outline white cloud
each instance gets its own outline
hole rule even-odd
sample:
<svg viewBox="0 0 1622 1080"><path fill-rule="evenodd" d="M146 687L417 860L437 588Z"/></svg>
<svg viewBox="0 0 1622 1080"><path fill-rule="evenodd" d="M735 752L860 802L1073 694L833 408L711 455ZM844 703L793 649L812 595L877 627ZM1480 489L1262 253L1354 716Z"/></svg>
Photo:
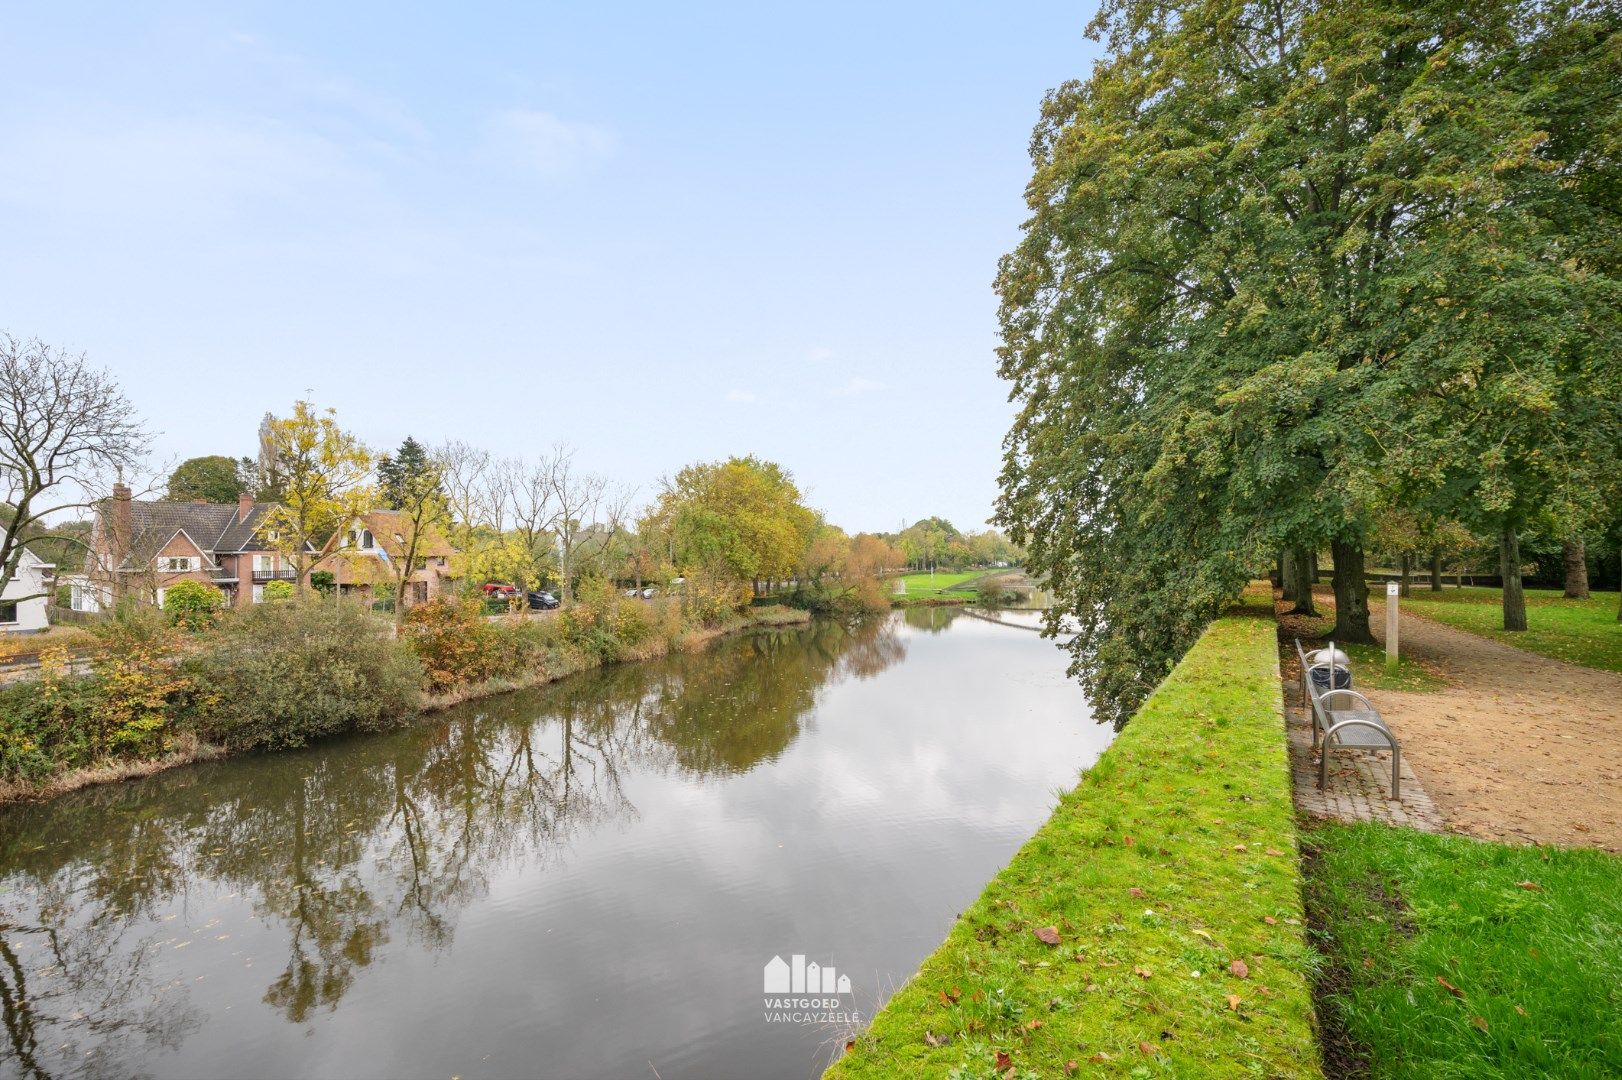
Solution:
<svg viewBox="0 0 1622 1080"><path fill-rule="evenodd" d="M618 139L611 131L589 124L566 121L549 112L534 110L514 109L499 113L487 123L486 137L489 147L499 156L541 176L558 176L606 159L617 150Z"/></svg>
<svg viewBox="0 0 1622 1080"><path fill-rule="evenodd" d="M863 377L857 377L851 379L844 384L831 390L834 396L857 396L883 389L883 384Z"/></svg>
<svg viewBox="0 0 1622 1080"><path fill-rule="evenodd" d="M725 396L725 400L729 402L742 403L750 403L756 401L756 395L752 392L746 390L734 389L728 392Z"/></svg>

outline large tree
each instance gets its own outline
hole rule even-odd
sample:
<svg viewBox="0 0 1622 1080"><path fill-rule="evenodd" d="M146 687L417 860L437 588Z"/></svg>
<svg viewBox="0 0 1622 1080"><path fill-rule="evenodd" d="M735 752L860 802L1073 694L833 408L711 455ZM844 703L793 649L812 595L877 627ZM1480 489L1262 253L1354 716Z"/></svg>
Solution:
<svg viewBox="0 0 1622 1080"><path fill-rule="evenodd" d="M1572 68L1602 68L1607 29L1573 25L1616 18L1602 8L1483 2L1462 17L1456 3L1158 2L1111 0L1090 28L1109 45L1090 78L1050 93L1032 141L1031 215L1022 245L1001 264L1002 371L1020 408L1007 442L999 518L1057 594L1052 631L1069 615L1079 629L1069 643L1101 718L1123 720L1212 616L1281 549L1332 551L1338 638L1370 641L1363 548L1376 508L1404 499L1505 517L1529 511L1547 492L1535 445L1554 429L1536 414L1592 372L1615 321L1599 197L1585 195L1586 173L1610 168L1614 155L1558 150L1539 133L1560 120L1540 87L1566 86ZM1507 374L1539 349L1548 350L1529 380ZM1615 95L1589 89L1592 110L1615 114Z"/></svg>
<svg viewBox="0 0 1622 1080"><path fill-rule="evenodd" d="M688 466L666 483L653 517L670 532L678 566L701 566L752 584L758 593L769 581L788 579L800 566L822 522L816 512L806 507L791 475L777 464L750 456Z"/></svg>
<svg viewBox="0 0 1622 1080"><path fill-rule="evenodd" d="M244 472L242 460L220 455L210 455L188 459L175 468L168 479L167 498L174 501L191 501L198 500L214 503L235 503L243 492L252 490L253 476Z"/></svg>
<svg viewBox="0 0 1622 1080"><path fill-rule="evenodd" d="M84 355L75 355L37 340L22 340L0 333L0 499L7 510L0 535L0 593L15 577L25 546L40 536L52 514L89 507L92 494L105 488L110 477L133 467L148 445L149 437L119 386L107 372L92 367Z"/></svg>
<svg viewBox="0 0 1622 1080"><path fill-rule="evenodd" d="M307 400L298 400L289 418L268 418L265 431L268 450L273 454L282 488L282 499L265 517L259 529L260 537L285 555L295 571L298 590L306 589L309 567L326 538L369 505L375 494L369 483L372 459L363 443L338 425L334 409L319 410Z"/></svg>

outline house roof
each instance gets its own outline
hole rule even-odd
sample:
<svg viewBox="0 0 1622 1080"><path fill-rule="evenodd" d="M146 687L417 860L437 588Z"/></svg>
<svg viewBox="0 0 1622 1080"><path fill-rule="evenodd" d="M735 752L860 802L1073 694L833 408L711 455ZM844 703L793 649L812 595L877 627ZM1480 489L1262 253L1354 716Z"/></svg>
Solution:
<svg viewBox="0 0 1622 1080"><path fill-rule="evenodd" d="M375 510L360 515L328 541L325 551L336 550L348 530L358 526L371 532L375 543L383 549L391 559L404 557L406 553L406 541L412 526L410 518L399 510ZM458 553L439 529L429 526L423 530L418 545L417 558L449 557Z"/></svg>
<svg viewBox="0 0 1622 1080"><path fill-rule="evenodd" d="M239 521L239 505L161 500L130 500L131 533L130 559L137 563L144 563L153 557L178 534L183 533L212 560L220 554L272 550L273 546L263 541L256 533L274 504L255 502L245 521ZM111 510L111 503L105 501L99 508L103 516Z"/></svg>

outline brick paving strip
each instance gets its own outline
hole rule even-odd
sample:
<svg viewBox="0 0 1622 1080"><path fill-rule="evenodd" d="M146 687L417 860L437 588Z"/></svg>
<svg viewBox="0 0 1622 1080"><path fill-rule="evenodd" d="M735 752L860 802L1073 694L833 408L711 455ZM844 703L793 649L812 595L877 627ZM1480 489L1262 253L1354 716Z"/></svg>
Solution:
<svg viewBox="0 0 1622 1080"><path fill-rule="evenodd" d="M1389 755L1364 752L1337 752L1332 759L1328 789L1319 792L1309 719L1298 698L1295 660L1288 630L1281 634L1281 666L1297 809L1305 815L1346 820L1376 820L1436 831L1442 829L1505 842L1575 845L1622 852L1622 675L1558 661L1404 612L1401 622L1402 648L1448 684L1433 692L1363 690L1399 739L1403 757L1401 805L1389 800ZM1321 608L1332 613L1332 597L1314 593Z"/></svg>

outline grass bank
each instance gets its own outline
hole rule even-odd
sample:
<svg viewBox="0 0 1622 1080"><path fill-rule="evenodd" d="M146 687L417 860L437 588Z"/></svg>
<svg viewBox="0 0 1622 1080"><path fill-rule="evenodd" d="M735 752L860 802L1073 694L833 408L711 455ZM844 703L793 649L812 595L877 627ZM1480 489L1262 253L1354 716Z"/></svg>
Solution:
<svg viewBox="0 0 1622 1080"><path fill-rule="evenodd" d="M1071 1075L1318 1077L1296 838L1279 690L1275 625L1271 608L1260 602L1214 622L1075 789L1063 796L1052 816L958 920L943 943L826 1074L839 1079L895 1076L1014 1077Z"/></svg>
<svg viewBox="0 0 1622 1080"><path fill-rule="evenodd" d="M1326 1063L1333 1074L1374 1077L1594 1078L1622 1076L1622 858L1591 850L1512 846L1366 823L1355 825L1324 824L1306 835L1308 896L1313 942L1325 959L1318 986Z"/></svg>
<svg viewBox="0 0 1622 1080"><path fill-rule="evenodd" d="M1587 600L1566 600L1559 590L1525 590L1528 630L1519 633L1502 630L1502 592L1495 588L1469 587L1434 592L1416 587L1401 603L1409 612L1539 654L1593 668L1622 672L1622 622L1617 622L1618 596L1613 592L1596 592Z"/></svg>
<svg viewBox="0 0 1622 1080"><path fill-rule="evenodd" d="M973 597L971 592L956 588L963 583L985 575L987 570L960 571L918 572L884 579L885 590L893 592L896 583L900 582L906 587L906 599L916 599L945 596L956 592L965 597Z"/></svg>

